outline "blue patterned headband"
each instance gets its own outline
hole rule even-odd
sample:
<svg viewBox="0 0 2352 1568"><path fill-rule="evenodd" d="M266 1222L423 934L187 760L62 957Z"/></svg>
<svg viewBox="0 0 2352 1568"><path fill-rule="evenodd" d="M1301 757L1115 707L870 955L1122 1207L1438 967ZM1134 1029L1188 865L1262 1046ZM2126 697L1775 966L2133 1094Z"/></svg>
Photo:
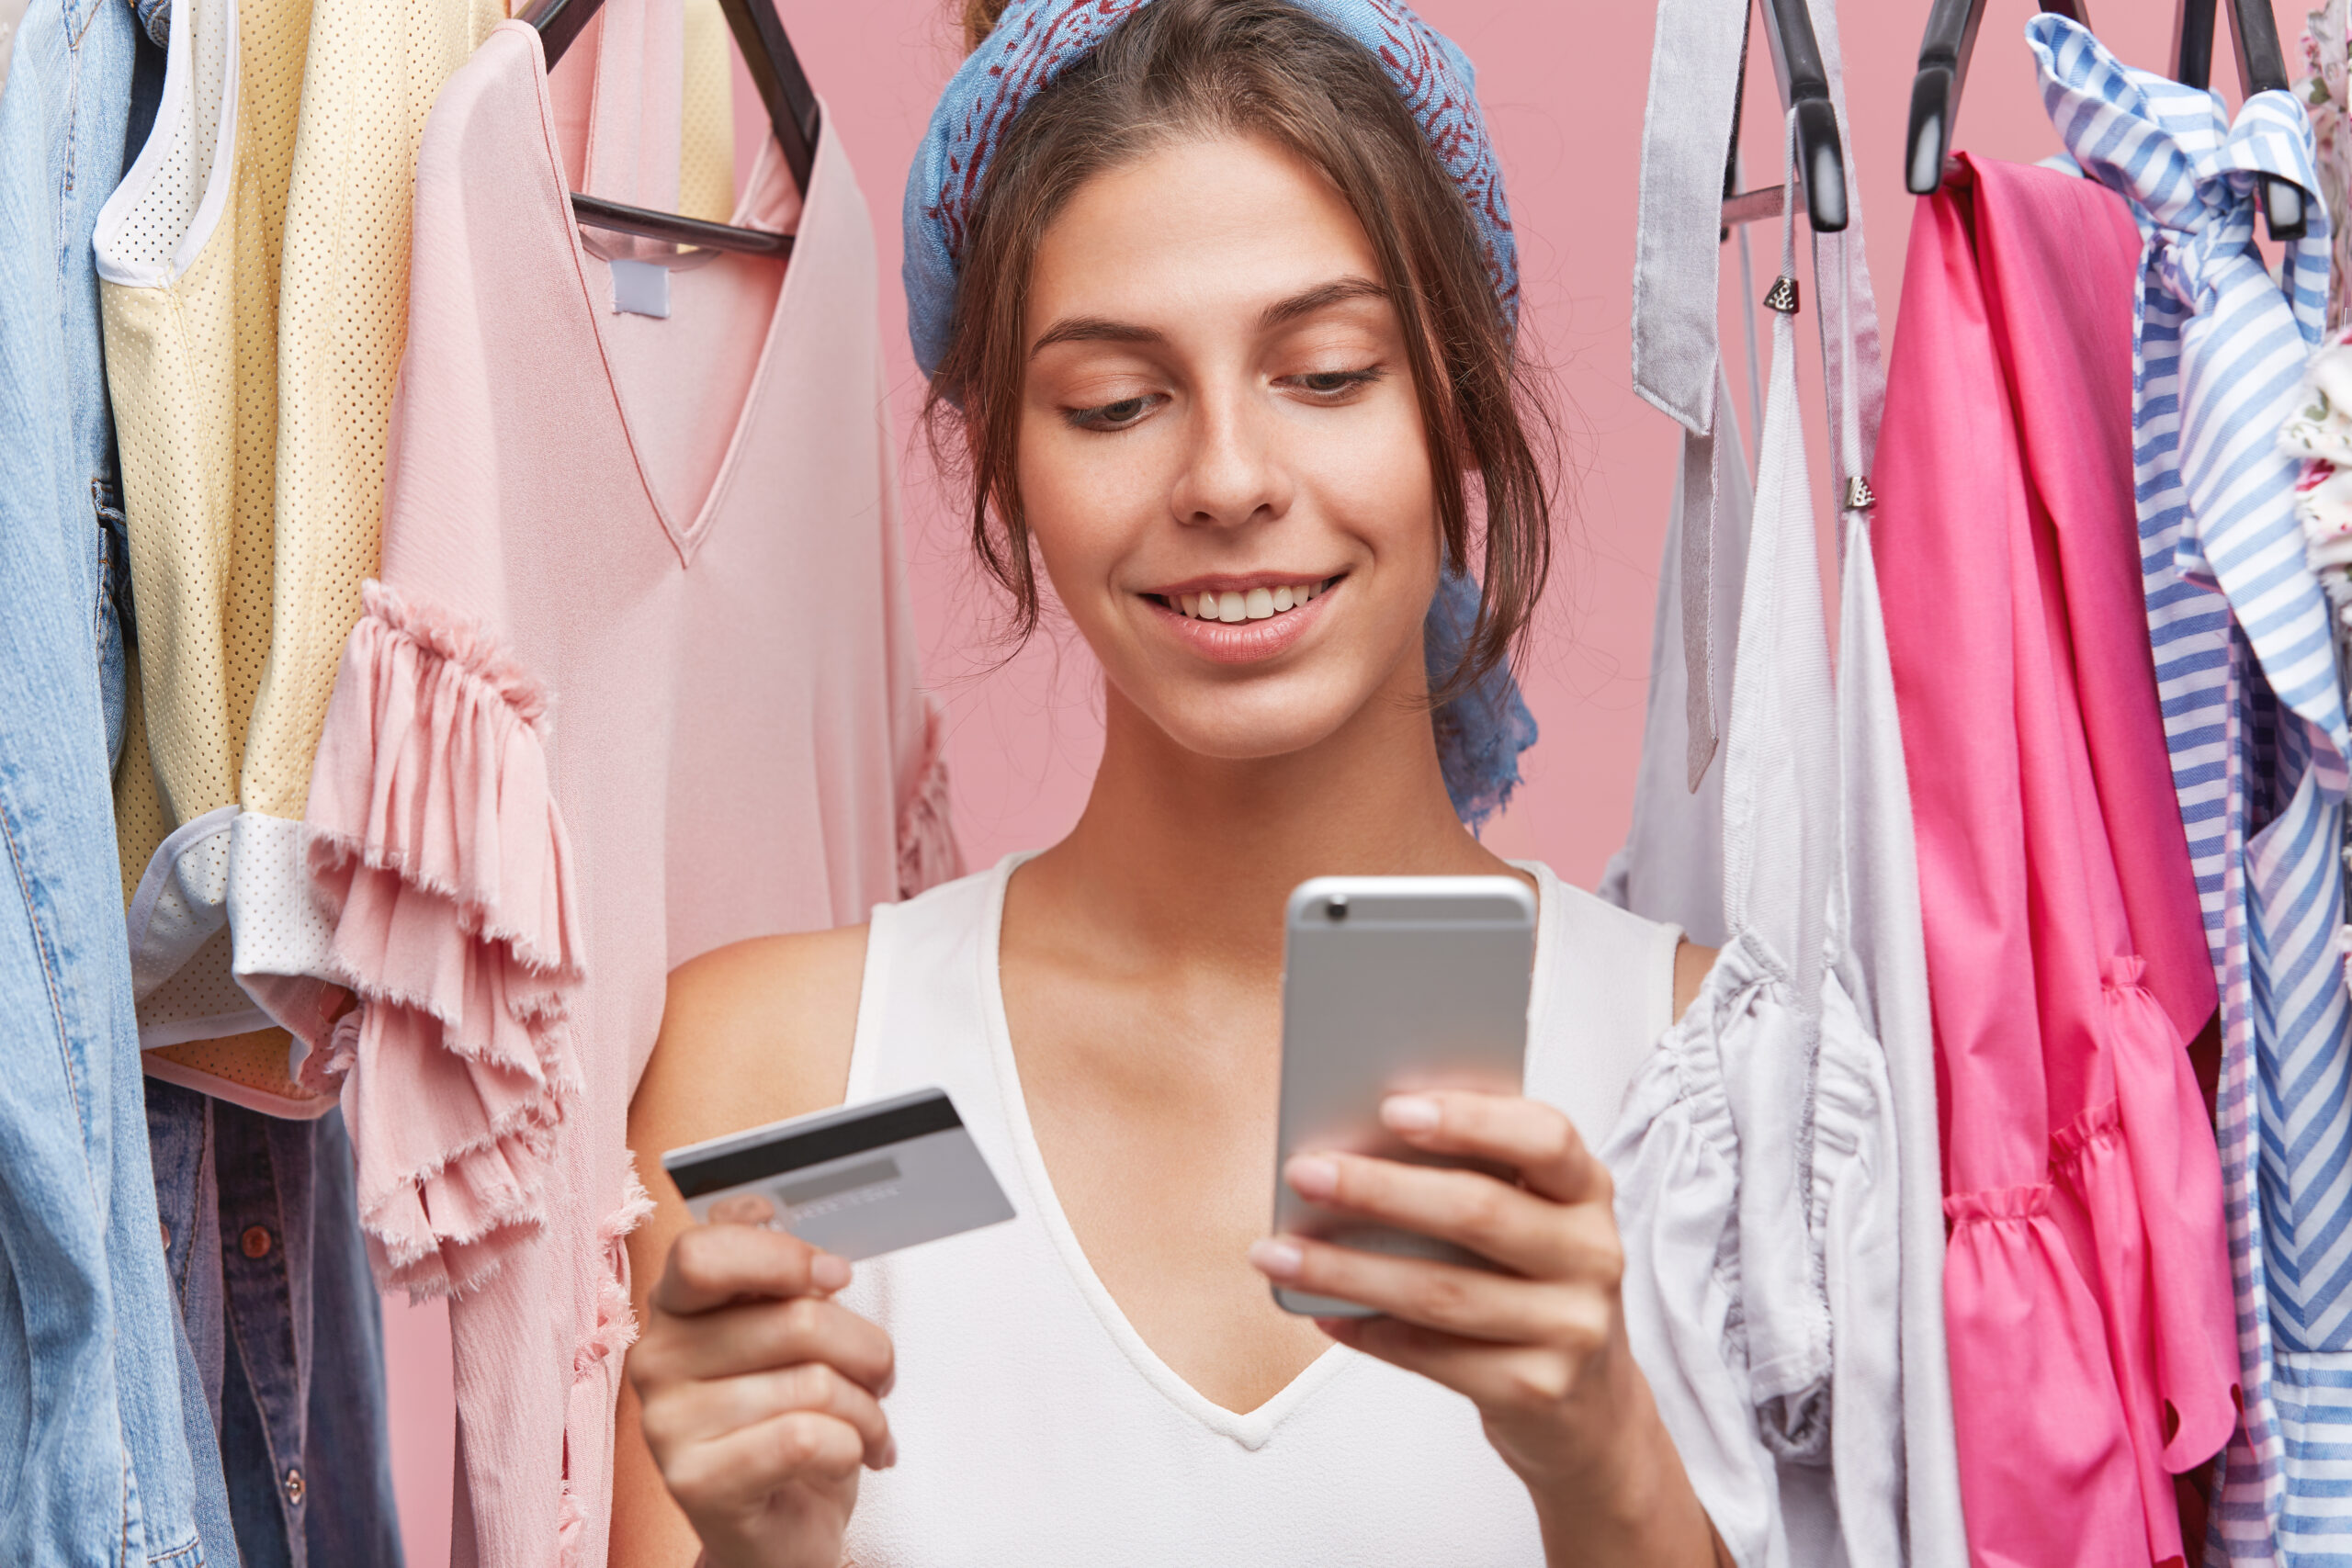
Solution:
<svg viewBox="0 0 2352 1568"><path fill-rule="evenodd" d="M934 373L949 344L964 245L989 163L1014 118L1065 71L1086 57L1150 0L1015 0L946 85L910 170L904 205L904 284L915 357L926 377ZM1476 224L1490 275L1508 320L1516 321L1519 288L1516 250L1501 175L1476 96L1474 67L1457 47L1396 0L1291 0L1294 6L1362 45L1379 62L1460 191ZM1536 739L1536 727L1506 666L1499 666L1434 715L1450 798L1465 823L1475 828L1503 805L1520 780L1517 755ZM1476 614L1480 591L1465 572L1444 574L1424 629L1428 665L1434 682L1456 669Z"/></svg>

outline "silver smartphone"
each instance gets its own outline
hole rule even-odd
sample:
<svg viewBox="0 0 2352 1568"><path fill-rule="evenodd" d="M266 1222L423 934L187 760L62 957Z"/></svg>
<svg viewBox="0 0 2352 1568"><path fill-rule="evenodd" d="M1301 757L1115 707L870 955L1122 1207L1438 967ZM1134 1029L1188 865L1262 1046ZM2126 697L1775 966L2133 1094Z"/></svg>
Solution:
<svg viewBox="0 0 2352 1568"><path fill-rule="evenodd" d="M1283 1000L1283 1034L1273 1229L1372 1250L1479 1265L1476 1257L1434 1238L1351 1218L1301 1199L1280 1179L1281 1165L1301 1151L1341 1150L1423 1164L1461 1164L1412 1151L1381 1127L1377 1109L1388 1094L1426 1089L1465 1089L1515 1095L1521 1088L1537 908L1533 889L1513 877L1322 877L1302 884L1287 901ZM1284 1310L1319 1316L1373 1315L1359 1304L1277 1286L1273 1296Z"/></svg>

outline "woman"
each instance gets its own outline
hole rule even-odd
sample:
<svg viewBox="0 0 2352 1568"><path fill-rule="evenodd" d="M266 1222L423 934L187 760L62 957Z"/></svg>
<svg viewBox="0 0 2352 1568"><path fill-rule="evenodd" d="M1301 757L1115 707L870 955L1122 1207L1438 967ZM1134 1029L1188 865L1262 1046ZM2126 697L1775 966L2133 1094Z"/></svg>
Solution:
<svg viewBox="0 0 2352 1568"><path fill-rule="evenodd" d="M739 944L681 968L629 1129L640 1156L775 1119L936 1081L948 1087L1021 1214L1010 1224L851 1269L779 1233L738 1224L694 1227L671 1190L629 1245L642 1324L620 1417L613 1560L622 1564L810 1564L1340 1562L1709 1564L1711 1529L1626 1345L1609 1174L1591 1155L1644 1052L1695 991L1711 955L1483 848L1456 814L1517 747L1485 731L1545 574L1547 499L1511 343L1515 275L1500 190L1460 55L1390 0L1023 0L967 19L978 52L948 89L909 197L910 307L942 437L969 457L978 554L1034 626L1036 561L1106 672L1104 755L1082 820L1053 849L877 913L872 927ZM1543 903L1525 1099L1453 1093L1392 1099L1383 1116L1413 1146L1489 1160L1519 1180L1337 1155L1295 1158L1283 1178L1314 1200L1462 1243L1500 1265L1494 1273L1265 1235L1276 1114L1283 903L1298 881L1330 873L1521 875ZM1385 1316L1319 1323L1280 1312L1268 1280L1366 1303ZM1431 655L1425 630L1476 599L1457 656ZM1476 549L1484 598L1457 574Z"/></svg>

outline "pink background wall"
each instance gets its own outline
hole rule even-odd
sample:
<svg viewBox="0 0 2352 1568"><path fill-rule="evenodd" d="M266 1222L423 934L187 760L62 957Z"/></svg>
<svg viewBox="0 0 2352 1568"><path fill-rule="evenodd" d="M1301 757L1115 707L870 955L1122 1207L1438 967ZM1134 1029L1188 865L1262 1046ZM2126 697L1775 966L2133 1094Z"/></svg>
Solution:
<svg viewBox="0 0 2352 1568"><path fill-rule="evenodd" d="M1520 241L1530 345L1555 367L1574 471L1560 525L1566 547L1523 685L1544 738L1524 761L1529 784L1487 838L1504 853L1541 855L1565 875L1589 885L1624 832L1641 725L1657 563L1673 479L1675 427L1630 390L1628 320L1639 148L1654 14L1652 5L1551 0L1414 0L1479 65L1481 95L1502 156ZM956 823L971 864L1053 840L1076 818L1100 744L1098 680L1082 645L1044 637L1001 671L989 632L993 602L969 566L960 522L911 432L921 388L904 340L898 215L904 175L938 88L961 54L951 0L777 1L798 51L863 181L875 218L892 384L906 447L905 524L931 680L947 703ZM1846 8L1847 83L1873 277L1891 333L1911 199L1901 189L1902 146L1910 84L1928 0L1872 0ZM412 1568L445 1568L452 1460L446 1321L439 1309L387 1302L396 1473ZM1969 82L1956 144L1984 154L2030 161L2055 151L2018 31L2030 11L2026 0L1992 0ZM2103 39L2130 62L2164 69L2174 7L2164 0L2099 0L2091 13ZM1744 154L1750 186L1779 171L1777 98L1759 37L1751 63ZM1769 281L1778 256L1770 226L1753 234L1758 277ZM2291 70L2299 69L2301 18L2290 3L2279 10ZM1727 310L1725 344L1735 386L1745 384L1736 326ZM2234 98L2225 37L2217 73ZM1818 465L1823 434L1816 419L1806 434ZM1726 252L1726 295L1737 288L1736 263ZM1817 391L1817 367L1800 374Z"/></svg>

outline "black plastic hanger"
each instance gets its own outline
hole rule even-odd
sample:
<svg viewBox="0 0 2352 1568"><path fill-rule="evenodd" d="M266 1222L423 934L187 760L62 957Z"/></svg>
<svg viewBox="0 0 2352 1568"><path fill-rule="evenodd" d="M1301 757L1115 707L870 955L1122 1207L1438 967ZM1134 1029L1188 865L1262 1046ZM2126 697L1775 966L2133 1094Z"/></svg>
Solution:
<svg viewBox="0 0 2352 1568"><path fill-rule="evenodd" d="M1838 127L1806 0L1764 0L1768 37L1786 101L1796 112L1800 172L1806 197L1811 229L1816 232L1841 231L1848 224L1846 175Z"/></svg>
<svg viewBox="0 0 2352 1568"><path fill-rule="evenodd" d="M722 8L765 107L787 168L804 197L808 189L820 128L819 105L772 0L720 0ZM788 254L794 237L654 211L573 191L571 198L576 220L586 226L669 242L682 246L765 255ZM547 66L551 69L596 13L604 0L539 0L522 18L538 31Z"/></svg>
<svg viewBox="0 0 2352 1568"><path fill-rule="evenodd" d="M2244 96L2288 86L2282 52L2268 0L2231 0L2230 14L2239 82ZM2173 51L2173 78L2185 85L2210 90L2216 27L2215 0L2178 0ZM2302 190L2288 180L2267 178L2261 194L2269 236L2278 242L2301 238L2306 230Z"/></svg>
<svg viewBox="0 0 2352 1568"><path fill-rule="evenodd" d="M1766 31L1783 99L1797 110L1800 174L1806 195L1810 225L1815 232L1837 232L1848 226L1846 176L1838 124L1806 0L1761 0L1768 24ZM1783 193L1780 184L1736 194L1734 189L1747 39L1742 37L1740 85L1736 91L1721 218L1724 228L1781 216Z"/></svg>
<svg viewBox="0 0 2352 1568"><path fill-rule="evenodd" d="M1940 187L1970 60L1985 7L1985 0L1935 0L1919 50L1909 113L1905 161L1906 189L1914 195L1930 195ZM2061 15L2088 28L2086 0L2040 0L2040 10Z"/></svg>

